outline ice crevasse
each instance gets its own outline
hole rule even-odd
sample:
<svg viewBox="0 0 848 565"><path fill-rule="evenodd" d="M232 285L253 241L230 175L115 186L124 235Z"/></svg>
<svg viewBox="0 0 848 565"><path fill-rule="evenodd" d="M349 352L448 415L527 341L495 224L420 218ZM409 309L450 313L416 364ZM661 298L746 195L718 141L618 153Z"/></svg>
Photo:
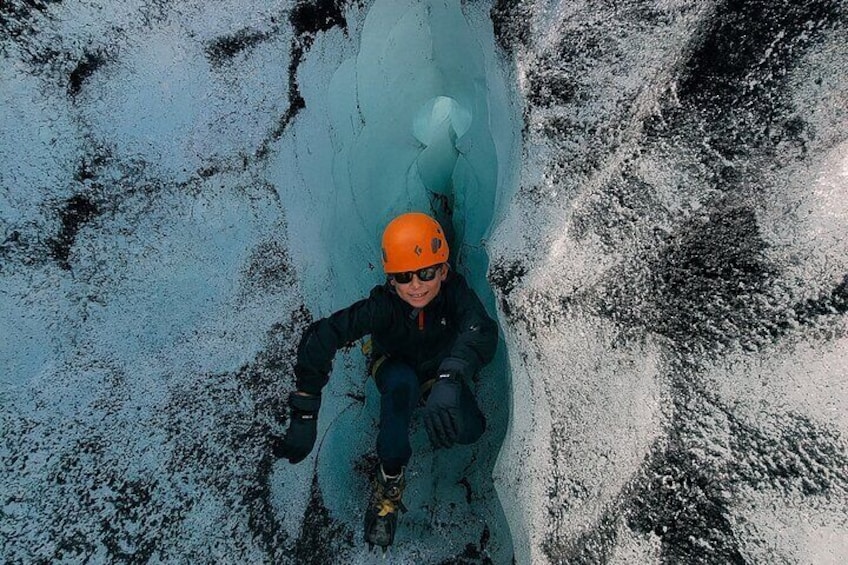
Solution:
<svg viewBox="0 0 848 565"><path fill-rule="evenodd" d="M469 280L495 316L496 306L486 278L488 263L485 243L496 217L514 183L520 148L520 116L505 61L497 52L487 10L441 2L377 2L369 7L359 32L359 47L336 67L329 82L312 97L305 93L307 107L324 107L311 116L322 124L301 123L294 126L312 139L330 132L324 150L305 155L303 145L294 149L304 183L283 194L293 231L302 230L305 279L321 279L327 271L348 284L324 287L313 297L326 314L361 297L380 277L378 243L383 226L392 216L412 209L431 213L448 228L454 264ZM418 551L432 561L462 554L470 542L477 552L501 560L512 558L511 536L490 476L507 426L510 403L508 366L503 343L496 359L481 375L475 389L488 412L489 430L478 445L435 454L428 445L423 428L413 421L413 460L410 464L405 503L411 510L403 516L398 534L409 551ZM373 447L379 395L369 383L364 407L346 396L364 374L359 352L354 350L350 364L340 364L328 390L340 402L326 411L328 423L317 465L317 477L331 515L346 517L353 532L361 525L363 476L344 471ZM298 80L318 88L323 82L311 79L308 66ZM298 472L283 468L281 483L289 484L288 474Z"/></svg>
<svg viewBox="0 0 848 565"><path fill-rule="evenodd" d="M473 384L491 425L478 445L433 452L417 419L405 503L393 563L839 563L848 559L847 383L848 239L848 46L845 2L454 2L433 0L153 2L10 2L0 7L0 495L0 555L4 562L142 562L325 563L370 562L360 536L379 411L358 343L339 352L322 406L318 445L309 459L294 467L271 457L267 437L282 430L298 337L310 321L348 305L383 280L377 241L389 218L408 209L430 211L449 227L455 268L466 276L502 329L498 355Z"/></svg>

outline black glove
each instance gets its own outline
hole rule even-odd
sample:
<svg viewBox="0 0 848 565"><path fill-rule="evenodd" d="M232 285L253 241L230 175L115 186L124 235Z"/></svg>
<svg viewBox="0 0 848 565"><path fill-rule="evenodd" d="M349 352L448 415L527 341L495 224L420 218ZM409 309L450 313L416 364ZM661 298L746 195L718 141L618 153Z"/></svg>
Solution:
<svg viewBox="0 0 848 565"><path fill-rule="evenodd" d="M321 400L320 395L305 396L301 394L291 393L289 397L290 415L290 422L284 438L274 437L272 441L272 447L275 457L286 458L293 464L298 463L307 457L313 448L317 435L317 418Z"/></svg>
<svg viewBox="0 0 848 565"><path fill-rule="evenodd" d="M424 417L425 425L431 442L434 447L451 447L455 443L460 431L460 400L461 384L456 376L450 372L440 375L432 387L426 403Z"/></svg>

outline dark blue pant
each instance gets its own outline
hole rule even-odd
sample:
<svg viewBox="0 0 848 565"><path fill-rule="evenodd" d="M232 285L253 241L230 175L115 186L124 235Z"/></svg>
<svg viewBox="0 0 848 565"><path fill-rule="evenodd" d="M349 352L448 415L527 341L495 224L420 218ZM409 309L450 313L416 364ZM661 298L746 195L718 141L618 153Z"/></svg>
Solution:
<svg viewBox="0 0 848 565"><path fill-rule="evenodd" d="M409 438L409 426L412 413L418 404L421 396L418 380L414 370L406 364L392 359L387 359L377 371L376 380L381 396L380 422L377 443L377 453L385 471L390 474L395 474L408 463L412 453ZM486 428L485 418L478 406L469 387L463 381L460 396L460 409L462 417L457 444L470 444L478 440Z"/></svg>

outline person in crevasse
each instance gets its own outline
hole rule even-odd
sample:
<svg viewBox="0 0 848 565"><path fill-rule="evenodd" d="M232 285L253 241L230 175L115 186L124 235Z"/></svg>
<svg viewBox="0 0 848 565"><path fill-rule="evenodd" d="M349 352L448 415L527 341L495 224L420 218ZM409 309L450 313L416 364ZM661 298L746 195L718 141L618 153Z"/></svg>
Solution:
<svg viewBox="0 0 848 565"><path fill-rule="evenodd" d="M284 438L273 438L274 454L296 464L308 456L315 444L322 389L328 381L334 355L343 346L370 334L372 343L368 367L381 395L377 454L379 460L365 517L365 542L385 548L393 543L399 509L405 511L402 500L405 485L404 472L412 454L409 438L410 417L417 406L423 406L423 420L433 448L449 448L456 444L469 444L478 440L486 429L486 421L467 383L494 355L498 340L497 326L462 276L450 270L448 245L441 225L429 215L414 212L401 215L390 222L382 235L382 263L388 281L373 288L368 297L312 324L303 334L298 349L295 370L297 390L289 395L290 419Z"/></svg>

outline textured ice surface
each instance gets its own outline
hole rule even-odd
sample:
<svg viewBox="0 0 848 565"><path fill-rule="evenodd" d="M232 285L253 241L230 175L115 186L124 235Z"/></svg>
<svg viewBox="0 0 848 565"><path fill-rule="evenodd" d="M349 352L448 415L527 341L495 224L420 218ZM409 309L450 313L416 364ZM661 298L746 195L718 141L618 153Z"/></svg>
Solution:
<svg viewBox="0 0 848 565"><path fill-rule="evenodd" d="M373 460L377 393L365 382L363 358L356 347L340 354L323 406L316 454L298 467L271 460L267 434L283 426L295 344L307 323L365 295L380 279L377 244L380 231L393 214L411 208L436 211L455 231L454 255L495 314L482 243L494 217L499 177L508 178L519 146L517 104L507 88L486 6L384 1L364 5L333 3L149 3L136 8L65 1L40 8L25 1L3 4L3 22L2 260L4 332L2 346L2 524L4 561L187 561L305 563L354 562L364 558L360 526ZM490 476L506 429L509 400L505 350L475 387L490 416L490 431L480 444L435 455L416 421L415 450L396 558L417 562L511 560L511 537Z"/></svg>
<svg viewBox="0 0 848 565"><path fill-rule="evenodd" d="M394 563L516 563L842 563L848 559L848 327L848 25L845 2L545 1L450 2L420 0L137 3L9 0L0 7L0 551L3 562L140 562L313 563L368 562L359 539L377 418L376 391L363 380L363 358L355 346L339 354L321 415L320 446L298 467L271 459L266 438L284 424L294 349L305 324L362 296L380 277L376 242L386 220L406 208L431 209L453 225L456 257L504 331L499 356L475 386L493 426L480 445L433 454L416 422L407 503Z"/></svg>
<svg viewBox="0 0 848 565"><path fill-rule="evenodd" d="M846 6L843 2L765 3L628 2L619 4L502 2L495 13L501 43L514 55L527 108L524 158L518 194L488 245L494 260L489 274L499 293L513 376L514 418L496 471L504 508L517 510L510 516L518 562L619 563L831 563L845 561L847 464L844 408L848 393L845 322L848 299L846 104ZM538 475L522 474L519 461L531 456Z"/></svg>

